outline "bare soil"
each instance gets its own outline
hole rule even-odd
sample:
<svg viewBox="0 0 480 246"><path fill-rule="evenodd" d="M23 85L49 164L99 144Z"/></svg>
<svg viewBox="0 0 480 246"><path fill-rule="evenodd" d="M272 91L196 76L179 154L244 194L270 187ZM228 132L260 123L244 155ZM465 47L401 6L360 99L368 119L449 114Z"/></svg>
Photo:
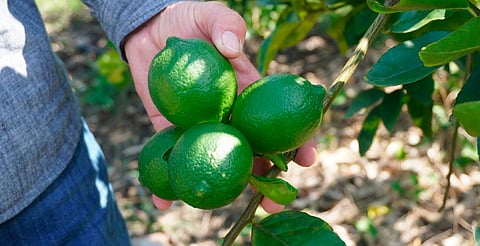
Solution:
<svg viewBox="0 0 480 246"><path fill-rule="evenodd" d="M300 195L287 209L300 210L319 217L329 222L344 241L349 245L473 245L472 228L480 217L480 171L477 163L471 163L463 169L456 168L451 178L452 182L445 209L439 211L445 191L449 154L445 151L450 142L451 130L439 128L433 141L423 140L420 130L413 126L408 116L403 113L394 133L390 133L382 126L372 147L363 158L359 155L356 137L361 127L364 114L346 120L343 115L352 97L361 89L367 87L362 78L365 73L380 55L379 48L370 52L344 91L342 99L325 115L324 122L316 137L318 145L318 163L306 169L291 163L289 171L281 175L300 190ZM119 206L126 221L134 245L217 245L244 209L252 193L250 188L230 206L212 211L204 211L192 208L181 202L175 202L170 210L160 211L153 207L149 193L138 184L136 167L138 154L146 140L154 133L137 94L130 88L118 93L112 109L108 111L93 105L83 105L84 116L104 151L109 164L110 177ZM79 92L90 86L95 76L93 62L105 49L107 40L99 25L86 11L68 17L64 25L58 25L55 18L47 20L47 28L52 39L53 48L65 63L75 87ZM282 51L270 67L269 73L286 72L302 75L313 82L329 85L347 59L337 51L334 42L323 36L311 36L295 47ZM253 60L260 44L258 39L247 40L246 50ZM238 239L238 245L249 245L248 227ZM260 208L257 214L259 219L268 215Z"/></svg>

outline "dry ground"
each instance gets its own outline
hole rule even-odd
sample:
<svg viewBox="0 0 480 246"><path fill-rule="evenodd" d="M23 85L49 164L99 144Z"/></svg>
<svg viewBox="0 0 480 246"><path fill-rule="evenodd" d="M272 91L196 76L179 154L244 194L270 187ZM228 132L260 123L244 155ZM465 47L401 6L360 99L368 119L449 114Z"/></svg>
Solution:
<svg viewBox="0 0 480 246"><path fill-rule="evenodd" d="M472 245L472 226L477 224L480 213L480 171L476 162L461 170L457 169L452 176L452 185L445 210L439 212L443 197L448 169L448 160L445 148L449 143L451 132L447 129L439 129L433 141L422 141L420 130L412 126L408 116L403 114L394 134L390 134L382 126L370 151L363 157L359 156L356 138L364 116L360 115L352 119L344 119L343 115L351 98L365 85L362 80L363 74L380 55L375 49L369 55L345 90L343 99L325 115L324 123L317 135L319 162L309 168L302 168L292 164L289 171L282 176L299 189L300 195L288 208L307 212L331 223L336 231L348 245ZM136 170L138 153L153 130L139 100L133 91L128 91L121 100L116 101L112 111L105 111L97 107L84 105L83 109L84 115L102 147L108 160L111 180L118 203L126 220L134 245L216 245L245 207L251 192L247 191L232 205L213 211L200 211L177 201L170 210L160 211L153 208L149 195L138 183ZM54 49L65 62L75 87L80 89L88 86L94 76L92 63L105 47L106 39L101 29L84 8L69 16L46 15L47 28L51 36ZM296 47L283 52L271 66L270 73L285 72L299 74L314 82L329 84L346 60L327 37L312 36ZM258 41L252 40L247 43L247 50L253 57L258 47ZM248 227L238 239L238 245L248 245ZM265 213L259 208L258 217L265 217Z"/></svg>

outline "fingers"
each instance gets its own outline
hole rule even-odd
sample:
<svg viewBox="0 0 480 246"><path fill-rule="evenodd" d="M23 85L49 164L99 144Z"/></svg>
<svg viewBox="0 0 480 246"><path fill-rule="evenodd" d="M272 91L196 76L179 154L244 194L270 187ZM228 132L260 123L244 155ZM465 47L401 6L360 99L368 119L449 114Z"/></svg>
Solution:
<svg viewBox="0 0 480 246"><path fill-rule="evenodd" d="M165 210L169 208L170 208L171 204L172 206L173 201L164 200L154 195L152 195L152 199L154 204L157 208L161 210Z"/></svg>
<svg viewBox="0 0 480 246"><path fill-rule="evenodd" d="M314 139L312 139L308 141L297 150L297 153L294 161L298 164L305 167L308 167L314 164L317 160L317 156L316 143Z"/></svg>
<svg viewBox="0 0 480 246"><path fill-rule="evenodd" d="M254 66L250 61L246 54L242 53L240 56L234 59L230 59L230 61L235 71L237 79L238 85L238 91L240 92L244 90L248 85L257 80L261 78L261 76L257 70Z"/></svg>
<svg viewBox="0 0 480 246"><path fill-rule="evenodd" d="M255 67L243 51L243 47L245 40L246 28L246 24L243 18L236 12L226 6L222 3L216 2L208 2L195 9L195 21L200 29L204 31L205 36L210 37L210 39L223 56L229 59L233 66L237 76L239 85L239 91L241 91L252 82L259 79L261 76Z"/></svg>
<svg viewBox="0 0 480 246"><path fill-rule="evenodd" d="M194 13L194 19L199 28L205 32L205 36L210 37L211 40L220 52L227 58L232 59L240 56L242 52L245 39L246 29L246 24L243 18L238 13L219 2L208 2L197 6L198 7Z"/></svg>
<svg viewBox="0 0 480 246"><path fill-rule="evenodd" d="M273 213L277 213L281 211L285 208L285 206L280 204L276 203L268 198L264 197L261 203L262 208L268 213L273 214Z"/></svg>

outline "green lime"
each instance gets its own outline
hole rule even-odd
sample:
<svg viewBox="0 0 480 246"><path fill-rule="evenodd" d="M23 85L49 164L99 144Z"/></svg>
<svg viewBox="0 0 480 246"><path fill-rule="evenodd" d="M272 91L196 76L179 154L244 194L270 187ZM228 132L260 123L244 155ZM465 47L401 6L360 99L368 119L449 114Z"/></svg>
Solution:
<svg viewBox="0 0 480 246"><path fill-rule="evenodd" d="M324 87L320 85L314 85L302 77L290 74L274 74L260 79L247 87L238 97L234 105L232 113L231 124L242 132L246 137L250 143L254 152L260 154L271 154L284 152L292 150L300 146L312 137L316 132L320 125L323 113L323 107L322 103L326 93Z"/></svg>
<svg viewBox="0 0 480 246"><path fill-rule="evenodd" d="M198 39L182 39L175 37L167 38L166 47L156 55L150 66L148 77L149 92L154 103L159 111L171 122L175 125L185 129L198 123L210 121L217 122L223 122L227 121L234 101L237 94L237 83L234 71L229 61L219 53L217 49L209 42Z"/></svg>
<svg viewBox="0 0 480 246"><path fill-rule="evenodd" d="M194 207L204 209L212 209L221 207L228 204L241 194L248 184L252 169L253 163L253 154L250 146L247 140L238 130L231 126L222 123L210 122L206 122L189 128L179 139L171 151L170 158L168 164L168 172L171 185L174 192L181 200Z"/></svg>
<svg viewBox="0 0 480 246"><path fill-rule="evenodd" d="M161 198L168 200L174 200L178 199L173 192L169 182L167 170L168 166L167 162L169 157L169 154L176 142L183 132L184 131L173 126L170 126L154 134L143 147L138 159L139 180L142 185L149 189L152 193Z"/></svg>

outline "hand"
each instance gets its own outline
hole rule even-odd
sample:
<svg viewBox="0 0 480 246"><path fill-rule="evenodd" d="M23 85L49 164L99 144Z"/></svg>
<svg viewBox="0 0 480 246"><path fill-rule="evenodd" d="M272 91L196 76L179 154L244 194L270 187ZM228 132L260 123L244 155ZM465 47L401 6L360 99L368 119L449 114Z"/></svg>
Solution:
<svg viewBox="0 0 480 246"><path fill-rule="evenodd" d="M240 15L223 4L218 2L190 2L186 1L172 4L136 31L128 36L125 42L125 54L128 61L137 92L143 103L146 111L156 131L171 125L158 111L150 98L148 90L148 72L149 66L155 55L165 46L166 40L169 36L175 36L183 38L201 38L213 43L223 56L229 59L235 71L240 91L244 89L247 85L262 77L242 50L245 39L246 29L246 24ZM310 141L299 149L295 161L301 166L311 166L316 160L316 153L314 141ZM261 205L268 212L272 213L280 211L283 207L265 198ZM259 174L271 165L266 159L256 159L254 171ZM158 209L168 209L172 202L164 200L154 196L153 200Z"/></svg>

